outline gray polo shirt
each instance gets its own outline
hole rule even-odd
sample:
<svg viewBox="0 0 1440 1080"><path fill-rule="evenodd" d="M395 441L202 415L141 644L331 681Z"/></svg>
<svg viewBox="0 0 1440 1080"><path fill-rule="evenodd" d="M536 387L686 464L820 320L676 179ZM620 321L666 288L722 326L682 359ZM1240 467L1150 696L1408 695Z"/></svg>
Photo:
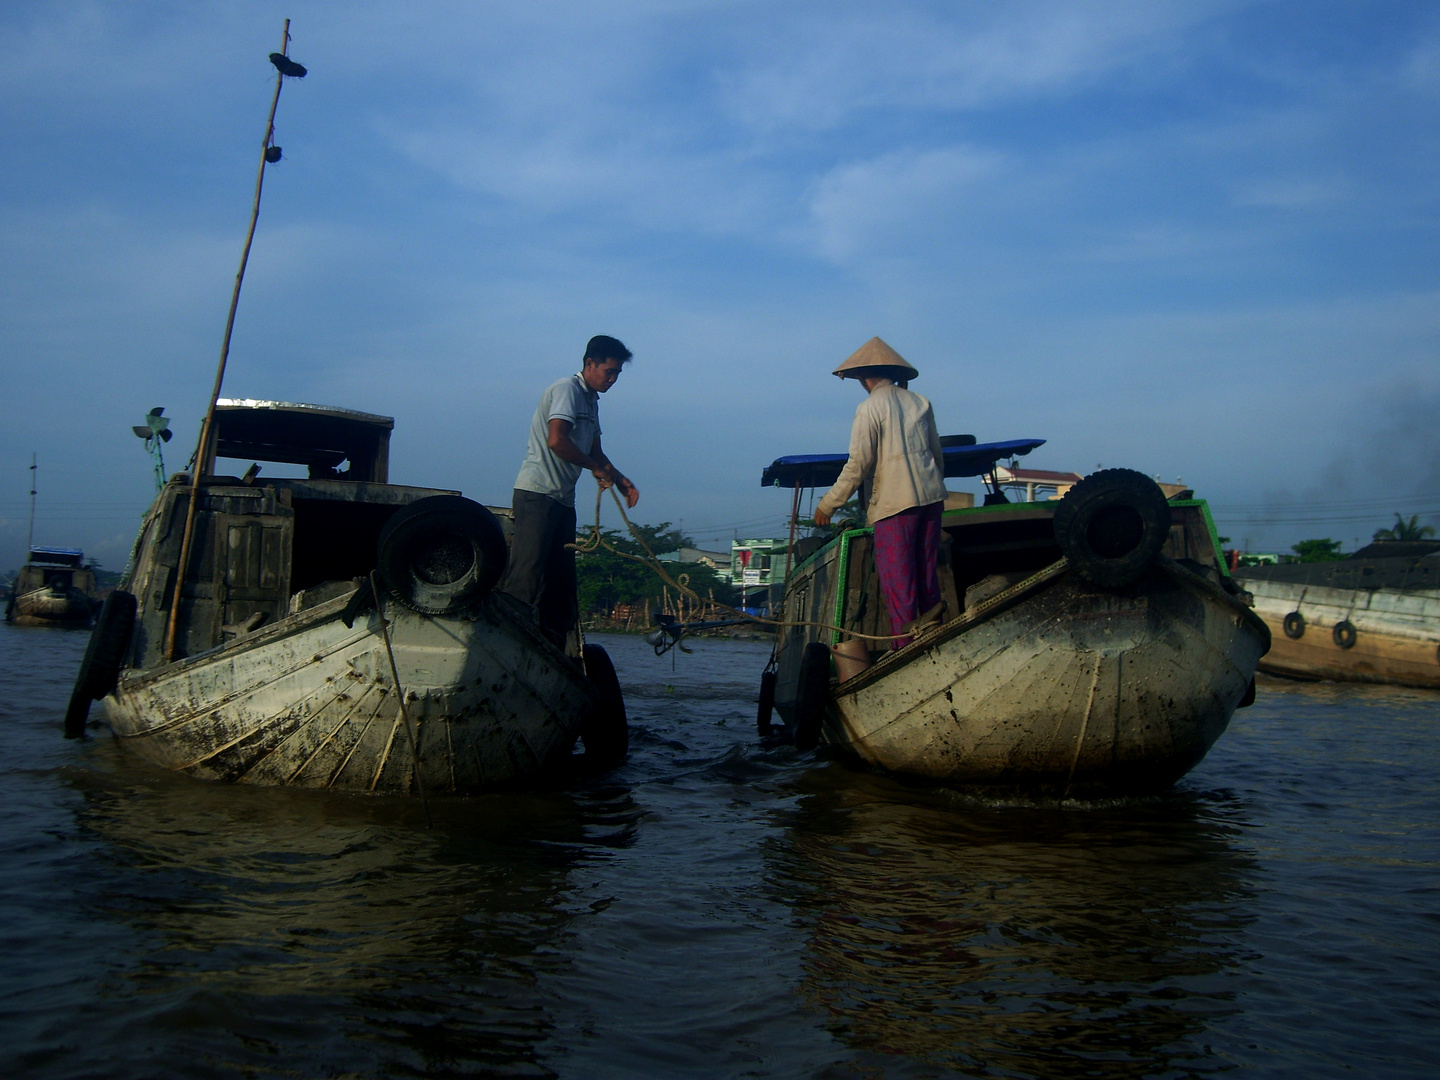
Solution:
<svg viewBox="0 0 1440 1080"><path fill-rule="evenodd" d="M601 433L598 417L598 393L588 387L580 375L576 374L556 382L546 389L532 420L526 454L514 486L518 489L539 493L555 499L567 506L573 506L576 483L582 471L580 466L564 461L548 447L549 422L553 419L565 419L572 423L570 438L586 456L592 453L596 439Z"/></svg>

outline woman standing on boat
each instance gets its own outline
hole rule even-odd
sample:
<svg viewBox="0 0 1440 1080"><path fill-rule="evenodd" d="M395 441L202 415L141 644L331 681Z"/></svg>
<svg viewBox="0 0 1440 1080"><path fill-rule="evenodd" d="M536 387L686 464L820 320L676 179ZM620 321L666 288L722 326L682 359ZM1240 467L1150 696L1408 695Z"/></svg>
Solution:
<svg viewBox="0 0 1440 1080"><path fill-rule="evenodd" d="M909 641L907 635L940 618L942 607L938 571L942 511L946 494L943 475L943 452L930 401L908 390L908 381L918 376L918 371L878 337L874 337L834 370L836 377L858 379L868 394L855 413L848 459L838 479L818 504L813 520L819 525L828 525L835 511L863 484L868 522L873 526L876 569L898 648Z"/></svg>

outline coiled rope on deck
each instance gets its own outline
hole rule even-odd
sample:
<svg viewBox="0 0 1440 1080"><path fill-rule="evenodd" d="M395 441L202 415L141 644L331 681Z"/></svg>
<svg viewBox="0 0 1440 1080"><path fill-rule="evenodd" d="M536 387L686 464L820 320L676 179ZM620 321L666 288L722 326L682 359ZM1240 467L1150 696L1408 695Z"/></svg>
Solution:
<svg viewBox="0 0 1440 1080"><path fill-rule="evenodd" d="M884 635L868 634L826 622L803 620L772 619L753 615L719 601L707 600L688 586L688 575L682 573L676 578L669 574L641 533L630 520L615 488L611 485L608 489L632 538L645 552L644 556L622 551L606 540L601 530L600 519L604 489L597 490L595 519L589 540L565 545L582 554L593 552L603 548L616 555L645 565L668 585L700 604L712 604L745 620L782 629L787 626L812 627L834 631L864 640L890 642L913 637L916 632Z"/></svg>

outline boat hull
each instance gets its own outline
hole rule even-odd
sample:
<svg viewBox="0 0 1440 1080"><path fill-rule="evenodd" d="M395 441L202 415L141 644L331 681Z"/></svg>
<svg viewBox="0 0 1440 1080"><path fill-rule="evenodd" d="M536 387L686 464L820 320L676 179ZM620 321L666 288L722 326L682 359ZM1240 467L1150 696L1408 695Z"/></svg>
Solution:
<svg viewBox="0 0 1440 1080"><path fill-rule="evenodd" d="M1269 644L1265 628L1242 604L1208 581L1172 565L1156 567L1132 587L1119 591L1101 591L1068 572L975 624L961 618L837 687L824 734L831 742L871 764L893 772L956 784L1079 794L1162 790L1199 762L1223 731L1251 684L1258 660Z"/></svg>
<svg viewBox="0 0 1440 1080"><path fill-rule="evenodd" d="M1440 689L1440 590L1346 589L1246 577L1243 584L1254 594L1256 610L1273 633L1274 646L1260 664L1263 671L1290 677L1391 684ZM1299 638L1291 638L1283 629L1286 615L1298 611L1303 617ZM1336 641L1335 625L1347 621L1354 629L1353 644L1346 648Z"/></svg>
<svg viewBox="0 0 1440 1080"><path fill-rule="evenodd" d="M82 589L70 588L58 591L45 587L20 594L14 598L11 619L16 625L29 626L63 626L84 627L90 625L95 607Z"/></svg>
<svg viewBox="0 0 1440 1080"><path fill-rule="evenodd" d="M405 707L402 714L378 614L372 610L348 628L339 616L348 598L343 596L224 647L156 669L126 672L105 704L109 724L125 746L157 765L206 779L265 785L285 785L379 794L465 794L520 785L558 772L598 699L579 664L548 644L510 598L494 593L470 617L422 616L404 609L386 611Z"/></svg>

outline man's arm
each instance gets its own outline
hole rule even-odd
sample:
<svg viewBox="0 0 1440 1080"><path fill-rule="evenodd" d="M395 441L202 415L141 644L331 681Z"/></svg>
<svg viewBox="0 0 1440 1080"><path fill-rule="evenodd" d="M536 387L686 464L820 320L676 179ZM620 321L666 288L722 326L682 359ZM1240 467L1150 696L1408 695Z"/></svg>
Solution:
<svg viewBox="0 0 1440 1080"><path fill-rule="evenodd" d="M602 491L614 484L626 496L627 506L632 508L637 504L639 496L638 488L615 468L603 451L599 435L595 437L594 447L589 455L584 454L571 438L572 421L561 418L552 418L549 422L547 432L547 444L550 450L563 460L591 471Z"/></svg>

